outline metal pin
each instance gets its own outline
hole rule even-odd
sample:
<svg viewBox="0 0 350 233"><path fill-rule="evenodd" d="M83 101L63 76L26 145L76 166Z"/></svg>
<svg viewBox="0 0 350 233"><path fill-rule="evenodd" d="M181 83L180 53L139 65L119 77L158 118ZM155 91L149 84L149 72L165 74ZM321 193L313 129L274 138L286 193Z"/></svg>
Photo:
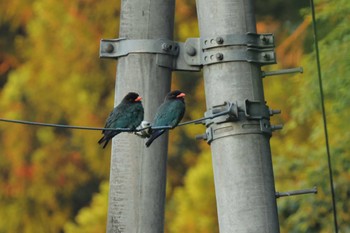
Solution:
<svg viewBox="0 0 350 233"><path fill-rule="evenodd" d="M262 71L262 77L269 76L285 74L296 73L303 73L303 69L302 67L298 67L296 68L287 69L272 71Z"/></svg>
<svg viewBox="0 0 350 233"><path fill-rule="evenodd" d="M283 129L283 125L281 124L279 125L271 125L271 130L274 131Z"/></svg>
<svg viewBox="0 0 350 233"><path fill-rule="evenodd" d="M296 195L309 194L317 194L317 187L313 187L312 189L308 189L300 190L285 192L276 192L275 194L276 198L290 196Z"/></svg>
<svg viewBox="0 0 350 233"><path fill-rule="evenodd" d="M280 114L281 112L281 110L277 110L271 109L269 111L270 116L272 116L276 114Z"/></svg>
<svg viewBox="0 0 350 233"><path fill-rule="evenodd" d="M195 138L197 140L207 140L208 136L207 138L207 134L199 134L201 135L196 135Z"/></svg>

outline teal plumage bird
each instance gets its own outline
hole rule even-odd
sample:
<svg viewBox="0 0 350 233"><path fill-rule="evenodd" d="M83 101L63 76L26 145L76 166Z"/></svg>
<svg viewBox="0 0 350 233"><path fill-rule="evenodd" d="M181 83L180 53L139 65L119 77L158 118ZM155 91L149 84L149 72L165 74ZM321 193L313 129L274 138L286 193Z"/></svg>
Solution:
<svg viewBox="0 0 350 233"><path fill-rule="evenodd" d="M176 90L167 94L167 95L163 103L158 108L151 127L168 126L172 128L176 127L183 117L185 112L185 103L184 101L185 93L178 90ZM162 135L167 129L152 129L150 138L148 140L145 145L149 147L155 139Z"/></svg>
<svg viewBox="0 0 350 233"><path fill-rule="evenodd" d="M119 105L115 107L113 111L110 114L106 121L105 128L127 128L133 130L135 130L137 126L139 126L142 121L144 117L144 109L141 102L142 98L135 92L129 92L123 99ZM103 130L101 133L105 135L97 142L100 144L104 143L103 148L105 148L110 140L115 136L122 132L121 131Z"/></svg>

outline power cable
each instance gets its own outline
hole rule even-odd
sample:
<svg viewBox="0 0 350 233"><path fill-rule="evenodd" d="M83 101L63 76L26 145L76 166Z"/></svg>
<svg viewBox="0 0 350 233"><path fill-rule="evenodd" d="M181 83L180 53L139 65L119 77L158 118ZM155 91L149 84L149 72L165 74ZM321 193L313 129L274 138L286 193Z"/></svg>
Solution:
<svg viewBox="0 0 350 233"><path fill-rule="evenodd" d="M134 130L123 128L108 128L94 127L82 126L66 125L49 123L45 123L29 121L21 120L16 120L10 119L0 118L0 121L11 123L23 124L27 125L40 126L48 127L63 128L73 129L88 130L108 130L113 131L132 132L137 131L139 130ZM147 128L144 128L140 130L143 130Z"/></svg>
<svg viewBox="0 0 350 233"><path fill-rule="evenodd" d="M332 200L333 213L334 223L335 233L338 233L337 212L336 208L335 191L333 179L333 174L331 162L331 158L329 142L328 134L327 119L325 105L324 100L324 96L322 78L320 59L319 52L318 42L317 27L316 23L315 10L314 1L310 0L310 4L312 15L312 20L314 37L315 49L317 65L318 77L320 93L321 104L322 112L323 123L325 138L326 147L328 163L329 177L330 181L330 185Z"/></svg>
<svg viewBox="0 0 350 233"><path fill-rule="evenodd" d="M64 128L68 129L89 130L107 130L111 131L132 132L139 132L150 128L153 129L172 129L172 127L166 126L161 126L153 127L150 125L145 127L134 129L136 130L125 128L106 128L96 127L84 126L66 125L50 123L37 122L22 120L8 119L4 118L0 118L0 121L10 123L23 124L27 125L40 126L47 127ZM202 123L206 120L208 119L212 119L223 115L229 114L232 103L229 103L228 108L227 110L209 116L194 120L179 123L178 126L182 126L190 124L198 124Z"/></svg>

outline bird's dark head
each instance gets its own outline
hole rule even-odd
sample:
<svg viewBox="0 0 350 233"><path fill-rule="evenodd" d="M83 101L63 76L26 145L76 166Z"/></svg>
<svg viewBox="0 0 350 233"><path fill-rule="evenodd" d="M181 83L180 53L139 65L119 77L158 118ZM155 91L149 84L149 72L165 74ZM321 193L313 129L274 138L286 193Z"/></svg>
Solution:
<svg viewBox="0 0 350 233"><path fill-rule="evenodd" d="M143 99L139 96L140 95L134 92L129 92L123 99L123 101L129 102L131 103L135 102L139 102Z"/></svg>
<svg viewBox="0 0 350 233"><path fill-rule="evenodd" d="M169 92L166 97L166 100L172 100L179 99L184 100L185 95L186 94L179 90L175 90L170 92Z"/></svg>

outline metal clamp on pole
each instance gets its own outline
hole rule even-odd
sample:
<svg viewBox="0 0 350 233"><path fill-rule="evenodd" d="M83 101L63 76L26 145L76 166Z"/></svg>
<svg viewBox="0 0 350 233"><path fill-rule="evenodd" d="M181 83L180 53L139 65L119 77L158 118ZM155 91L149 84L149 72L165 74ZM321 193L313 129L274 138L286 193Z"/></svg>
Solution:
<svg viewBox="0 0 350 233"><path fill-rule="evenodd" d="M258 101L253 101L245 100L243 105L242 108L247 119L250 120L259 120L261 133L262 132L271 135L273 131L282 129L284 125L271 125L269 119L270 121L270 116L281 113L281 110L277 110L269 109L267 105Z"/></svg>
<svg viewBox="0 0 350 233"><path fill-rule="evenodd" d="M216 37L201 38L201 45L203 49L208 49L218 47L228 46L235 45L245 45L249 47L264 48L270 48L274 47L274 38L273 34L261 34L251 33L248 33L244 34L233 34L216 36Z"/></svg>
<svg viewBox="0 0 350 233"><path fill-rule="evenodd" d="M198 71L205 65L225 62L240 61L245 61L262 65L272 64L276 64L276 57L274 49L274 38L272 34L264 34L249 33L243 34L220 35L212 38L188 38L185 43L177 42L165 39L129 39L125 38L111 39L102 39L100 43L100 57L117 59L123 56L134 53L146 53L157 54L157 65L175 70L184 71ZM172 56L173 59L163 59L163 56Z"/></svg>
<svg viewBox="0 0 350 233"><path fill-rule="evenodd" d="M176 67L180 65L179 69L193 71L198 71L200 68L192 68L186 64L181 61L177 62L180 51L180 44L176 42L170 40L164 39L132 39L120 38L118 39L102 39L100 45L100 58L109 58L118 59L119 57L126 56L130 54L135 53L156 54L156 64L160 66L165 67L172 69L177 69ZM164 56L171 57L173 59L164 59Z"/></svg>
<svg viewBox="0 0 350 233"><path fill-rule="evenodd" d="M184 46L185 52L180 54L179 59L184 59L187 64L194 66L200 66L218 63L236 61L245 61L253 63L257 63L263 65L272 64L276 63L276 57L274 49L274 38L272 34L264 34L248 33L246 34L240 34L220 35L208 38L191 38L187 39Z"/></svg>
<svg viewBox="0 0 350 233"><path fill-rule="evenodd" d="M270 111L268 107L265 104L258 101L251 101L247 99L246 99L243 104L242 109L244 112L245 116L249 119L269 119L270 117Z"/></svg>
<svg viewBox="0 0 350 233"><path fill-rule="evenodd" d="M273 131L284 128L282 125L271 125L269 120L272 115L280 113L282 111L269 109L266 104L258 101L251 101L247 99L238 104L239 103L226 102L223 104L214 106L207 111L203 121L207 128L205 134L197 135L195 139L205 139L209 145L214 139L235 135L250 134L254 133L259 134L263 133L271 136ZM225 123L235 122L235 124L225 124Z"/></svg>
<svg viewBox="0 0 350 233"><path fill-rule="evenodd" d="M169 68L173 70L194 71L199 71L201 68L200 64L195 66L188 64L184 58L186 53L186 46L184 43L180 43L165 39L141 39L135 40L123 38L117 39L102 39L100 43L100 58L109 58L118 59L119 57L126 56L133 53L146 53L156 54L156 65ZM163 60L164 56L170 56L174 59L164 59Z"/></svg>
<svg viewBox="0 0 350 233"><path fill-rule="evenodd" d="M205 124L207 127L212 124L214 123L218 124L231 121L235 121L238 120L238 105L239 104L226 101L225 100L224 104L214 106L207 111L206 111L204 115L206 120L205 119Z"/></svg>
<svg viewBox="0 0 350 233"><path fill-rule="evenodd" d="M251 48L233 48L228 47L224 49L220 49L220 51L205 51L202 53L201 62L202 65L207 65L216 63L236 61L246 61L252 63L257 63L263 65L272 64L276 64L276 56L274 50L269 48L265 49Z"/></svg>
<svg viewBox="0 0 350 233"><path fill-rule="evenodd" d="M173 41L164 39L158 39L154 40L150 39L142 39L134 40L123 38L117 39L102 39L100 45L100 58L113 58L117 59L120 57L125 56L131 53L146 53L161 54L165 54L173 56L177 56L179 53L179 47L177 43Z"/></svg>

